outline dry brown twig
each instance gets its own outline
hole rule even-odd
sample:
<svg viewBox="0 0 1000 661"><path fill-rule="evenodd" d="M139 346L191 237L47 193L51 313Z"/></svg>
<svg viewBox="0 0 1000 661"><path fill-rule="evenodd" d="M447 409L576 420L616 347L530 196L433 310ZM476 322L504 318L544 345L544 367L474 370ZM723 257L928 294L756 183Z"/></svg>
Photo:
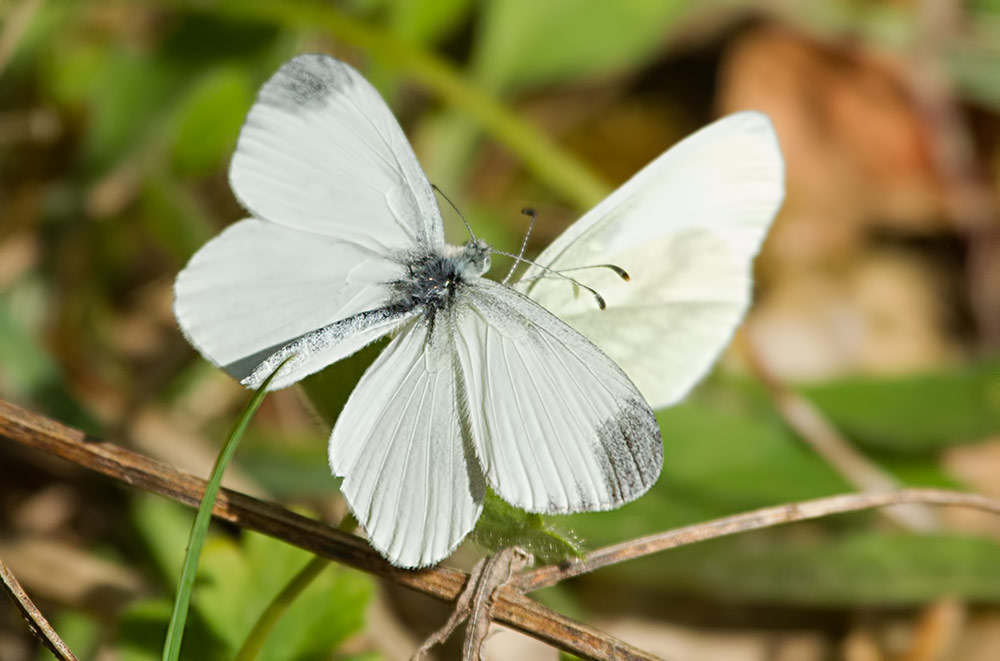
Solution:
<svg viewBox="0 0 1000 661"><path fill-rule="evenodd" d="M463 621L468 620L462 658L477 661L482 658L482 650L493 615L493 608L498 590L514 581L518 573L533 562L533 555L517 547L507 547L480 561L474 567L462 592L456 600L452 613L444 625L428 637L412 657L412 661L421 661L434 646L445 642L451 634Z"/></svg>
<svg viewBox="0 0 1000 661"><path fill-rule="evenodd" d="M454 569L440 567L416 571L398 569L389 564L362 539L276 505L227 489L222 489L212 511L216 518L271 536L319 555L446 601L452 601L459 595L468 579L468 574ZM117 445L89 437L85 433L0 400L0 436L103 474L137 488L161 495L191 507L197 507L204 491L205 481ZM492 613L495 620L558 648L587 658L635 660L656 659L652 655L593 628L554 612L522 594L508 588L498 591Z"/></svg>
<svg viewBox="0 0 1000 661"><path fill-rule="evenodd" d="M975 508L1000 514L1000 501L975 494L933 489L904 489L887 493L847 494L756 510L624 542L593 551L576 563L545 566L519 574L516 580L493 592L492 619L565 651L592 659L651 659L655 657L624 642L546 608L523 594L597 569L672 548L747 531L836 514L906 503L921 503ZM443 600L454 601L469 580L469 574L453 569L440 567L416 571L401 570L388 564L361 539L274 504L223 488L212 512L218 518L271 536L314 553ZM160 494L192 507L198 506L205 482L117 445L87 437L84 433L0 400L0 437L57 456L140 489Z"/></svg>
<svg viewBox="0 0 1000 661"><path fill-rule="evenodd" d="M894 477L850 443L813 403L790 387L771 369L758 347L752 323L747 331L740 335L740 345L752 373L767 390L776 409L789 427L831 467L858 491L873 493L893 491L903 486ZM919 532L933 532L941 529L938 514L925 505L911 504L903 506L884 508L881 514L904 529Z"/></svg>
<svg viewBox="0 0 1000 661"><path fill-rule="evenodd" d="M7 566L0 559L0 577L4 590L13 601L32 631L59 661L77 661L77 658L51 626L45 617L28 596Z"/></svg>

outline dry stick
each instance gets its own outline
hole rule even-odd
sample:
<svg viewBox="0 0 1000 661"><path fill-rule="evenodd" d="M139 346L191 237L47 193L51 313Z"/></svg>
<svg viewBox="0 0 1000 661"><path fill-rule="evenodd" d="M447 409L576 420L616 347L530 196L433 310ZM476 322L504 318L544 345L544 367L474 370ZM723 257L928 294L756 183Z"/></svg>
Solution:
<svg viewBox="0 0 1000 661"><path fill-rule="evenodd" d="M539 589L596 569L676 547L738 533L836 514L901 504L914 503L970 507L1000 514L1000 500L979 495L936 489L912 488L886 493L848 494L765 508L640 538L593 551L574 564L550 565L526 572L514 583L497 591L493 614L494 619L563 650L596 659L653 659L650 655L594 629L549 610L519 592ZM381 558L362 539L272 504L223 488L213 510L216 517L265 534L443 600L455 600L469 576L457 570L442 568L408 571L394 568ZM113 444L87 438L84 433L0 400L0 436L63 458L136 487L157 493L193 507L198 505L205 481Z"/></svg>
<svg viewBox="0 0 1000 661"><path fill-rule="evenodd" d="M516 586L526 592L554 585L562 580L604 567L688 544L792 522L808 520L836 514L909 503L918 503L970 507L1000 514L1000 500L975 494L927 488L907 488L892 492L847 494L759 509L644 537L599 549L586 554L580 562L567 565L550 565L526 572L522 575Z"/></svg>
<svg viewBox="0 0 1000 661"><path fill-rule="evenodd" d="M808 399L792 389L772 371L758 349L752 325L742 337L744 352L754 374L768 390L777 409L788 425L846 480L861 491L872 493L899 489L901 485L894 477L850 443L817 407ZM880 509L885 517L907 530L926 533L940 530L942 526L938 513L924 503ZM912 645L914 649L926 647L925 639L930 639L942 629L925 623L936 623L935 613L948 612L946 606L962 610L960 603L950 598L944 598L926 607Z"/></svg>
<svg viewBox="0 0 1000 661"><path fill-rule="evenodd" d="M317 554L446 601L455 600L468 578L467 573L447 568L434 568L416 571L398 569L389 564L362 539L276 505L224 488L219 493L213 512L217 518L263 533ZM85 433L0 400L0 436L91 469L135 487L159 494L192 507L198 507L206 481L116 445L89 437ZM600 631L555 612L520 594L508 590L499 594L493 613L494 619L560 649L588 658L601 659L650 660L656 657Z"/></svg>
<svg viewBox="0 0 1000 661"><path fill-rule="evenodd" d="M483 566L483 571L478 583L474 588L463 647L463 660L482 661L482 647L485 642L493 615L492 611L495 603L495 596L501 587L511 582L515 575L534 560L530 554L517 547L509 547L498 552L488 558Z"/></svg>
<svg viewBox="0 0 1000 661"><path fill-rule="evenodd" d="M759 351L752 325L740 337L744 354L753 373L768 391L776 408L788 426L850 484L860 492L885 492L900 489L902 485L890 474L852 445L813 403L787 386L773 371ZM931 532L941 529L938 514L923 504L882 509L883 515L904 529L921 532Z"/></svg>
<svg viewBox="0 0 1000 661"><path fill-rule="evenodd" d="M2 560L0 560L0 574L5 592L9 595L28 623L33 633L38 636L43 644L61 661L77 661L77 658L55 631L44 616L27 595L13 574Z"/></svg>

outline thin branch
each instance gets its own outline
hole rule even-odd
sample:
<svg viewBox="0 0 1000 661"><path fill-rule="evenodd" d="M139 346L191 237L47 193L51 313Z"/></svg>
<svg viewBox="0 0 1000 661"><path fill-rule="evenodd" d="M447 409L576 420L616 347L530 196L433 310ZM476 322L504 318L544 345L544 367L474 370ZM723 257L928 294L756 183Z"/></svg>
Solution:
<svg viewBox="0 0 1000 661"><path fill-rule="evenodd" d="M520 571L533 562L532 555L517 547L507 547L478 562L471 572L467 585L456 601L453 611L445 625L429 636L410 660L419 661L425 658L431 647L445 642L455 629L463 622L468 620L462 654L463 661L481 661L483 645L486 639L493 614L496 594L500 588L512 582Z"/></svg>
<svg viewBox="0 0 1000 661"><path fill-rule="evenodd" d="M752 325L742 336L742 347L752 372L768 391L776 408L788 426L850 484L860 492L878 493L896 490L903 487L894 476L869 458L846 439L814 403L789 387L771 368L759 350ZM886 508L880 511L885 517L906 530L924 532L940 530L941 524L936 512L921 503L899 507Z"/></svg>
<svg viewBox="0 0 1000 661"><path fill-rule="evenodd" d="M463 647L463 661L482 661L482 651L493 615L492 611L495 603L495 596L501 587L510 583L514 577L533 561L532 555L517 547L509 547L499 551L485 560L482 573L473 591Z"/></svg>
<svg viewBox="0 0 1000 661"><path fill-rule="evenodd" d="M600 568L681 546L712 539L789 523L819 518L830 515L911 503L958 506L979 509L1000 514L1000 500L976 494L926 488L909 488L896 491L877 493L846 494L764 508L647 536L596 550L586 554L581 561L567 565L550 565L523 573L517 585L524 593L553 585L565 579L593 571Z"/></svg>
<svg viewBox="0 0 1000 661"><path fill-rule="evenodd" d="M0 560L0 576L4 590L10 597L27 622L32 631L59 661L77 661L77 658L51 626L44 616L27 595L13 574L2 560Z"/></svg>
<svg viewBox="0 0 1000 661"><path fill-rule="evenodd" d="M565 651L596 659L654 659L647 653L545 607L522 594L604 567L676 547L743 532L836 514L909 503L970 507L1000 514L1000 501L982 495L935 489L912 488L885 493L847 494L764 508L649 536L595 550L573 565L552 565L526 572L514 583L497 591L493 619ZM268 535L304 549L443 600L452 601L459 595L468 579L467 573L443 567L408 572L391 566L361 539L280 507L231 490L222 489L213 512L216 517ZM0 436L70 461L136 487L162 495L196 508L204 486L204 481L116 445L87 437L84 433L0 400Z"/></svg>
<svg viewBox="0 0 1000 661"><path fill-rule="evenodd" d="M459 594L469 577L465 572L441 567L415 571L398 569L389 564L362 539L276 505L227 489L221 489L213 511L215 517L276 538L314 553L440 599L452 602ZM90 437L83 432L0 400L0 436L72 462L138 488L164 496L191 507L198 507L205 485L205 481L122 447ZM515 591L507 589L499 591L493 614L495 620L558 648L587 658L602 659L649 660L655 657L611 636L553 611Z"/></svg>

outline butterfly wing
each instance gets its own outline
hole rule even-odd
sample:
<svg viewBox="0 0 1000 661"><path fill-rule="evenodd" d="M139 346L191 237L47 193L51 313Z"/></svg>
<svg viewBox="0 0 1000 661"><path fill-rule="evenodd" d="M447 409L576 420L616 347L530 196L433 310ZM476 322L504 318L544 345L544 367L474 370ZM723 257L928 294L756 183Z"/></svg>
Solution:
<svg viewBox="0 0 1000 661"><path fill-rule="evenodd" d="M592 343L536 303L508 287L483 279L469 283L451 318L464 386L464 399L477 455L490 486L505 500L530 512L561 513L610 509L641 495L657 480L662 463L662 444L657 422L638 390L617 365Z"/></svg>
<svg viewBox="0 0 1000 661"><path fill-rule="evenodd" d="M688 137L656 159L559 236L535 261L556 271L611 263L624 269L630 276L628 283L607 268L575 270L567 274L598 291L608 304L602 312L589 294L563 278L545 277L538 267L530 267L516 286L597 344L621 366L655 409L677 401L707 370L728 341L747 308L751 293L751 263L783 198L784 166L774 131L766 115L744 111L727 117Z"/></svg>
<svg viewBox="0 0 1000 661"><path fill-rule="evenodd" d="M334 475L345 476L341 489L352 511L364 527L372 545L398 567L423 567L445 558L474 526L480 512L486 489L471 448L462 431L463 422L456 401L456 369L453 343L445 324L431 325L419 319L395 338L368 369L352 393L336 423L330 439L330 462Z"/></svg>
<svg viewBox="0 0 1000 661"><path fill-rule="evenodd" d="M271 383L271 389L283 387L345 356L394 328L405 314L370 314L389 303L390 283L406 275L400 260L409 252L427 250L442 243L443 226L432 191L395 119L377 92L350 66L323 55L300 55L287 63L263 86L241 132L229 175L236 196L257 217L236 223L200 249L176 279L174 312L186 337L209 360L249 386L257 386L266 375L258 369L268 357L285 356L294 347L296 356Z"/></svg>
<svg viewBox="0 0 1000 661"><path fill-rule="evenodd" d="M305 54L289 60L263 87L241 130L228 178L238 199L257 217L291 228L355 243L379 254L440 246L443 242L443 225L433 192L403 132L379 93L351 66L322 54Z"/></svg>
<svg viewBox="0 0 1000 661"><path fill-rule="evenodd" d="M200 249L176 278L174 312L186 337L203 355L238 380L246 381L260 363L301 336L383 305L388 292L382 283L401 277L403 268L391 260L383 259L349 244L289 229L258 219L248 219L235 223ZM271 384L271 389L283 387L349 354L391 329L375 325L351 334L352 343L331 343L294 365L287 365ZM255 388L262 378L245 383Z"/></svg>

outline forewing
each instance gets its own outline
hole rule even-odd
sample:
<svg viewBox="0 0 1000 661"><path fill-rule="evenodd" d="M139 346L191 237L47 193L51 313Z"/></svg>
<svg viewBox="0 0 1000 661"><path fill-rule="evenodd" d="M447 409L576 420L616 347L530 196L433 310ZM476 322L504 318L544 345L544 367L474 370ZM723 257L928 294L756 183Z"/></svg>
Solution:
<svg viewBox="0 0 1000 661"><path fill-rule="evenodd" d="M617 365L588 340L534 302L511 289L484 279L466 285L451 317L463 378L465 400L476 450L489 484L503 499L530 512L557 513L610 509L640 496L657 480L662 463L662 443L656 420L637 389Z"/></svg>
<svg viewBox="0 0 1000 661"><path fill-rule="evenodd" d="M350 244L254 219L247 219L233 224L200 249L176 278L174 312L184 334L203 355L238 380L247 380L258 366L272 354L305 336L315 337L317 330L355 318L355 325L342 327L338 336L328 332L325 344L312 343L293 364L287 365L271 384L271 389L283 387L347 355L390 330L401 319L388 317L357 320L357 316L384 306L391 293L385 284L401 277L404 269L397 263ZM251 386L259 384L263 377L246 383Z"/></svg>
<svg viewBox="0 0 1000 661"><path fill-rule="evenodd" d="M326 55L306 53L289 61L264 85L243 126L230 169L230 182L237 197L254 215L285 226L348 241L383 254L394 251L432 248L443 243L443 226L433 193L402 130L378 92L352 67Z"/></svg>
<svg viewBox="0 0 1000 661"><path fill-rule="evenodd" d="M341 489L354 515L364 527L373 546L398 567L420 567L434 564L448 555L475 525L481 509L486 488L470 444L463 434L463 423L456 397L456 368L453 343L446 325L438 324L433 329L423 320L418 320L391 342L360 380L336 422L330 441L330 463L334 474L345 477Z"/></svg>
<svg viewBox="0 0 1000 661"><path fill-rule="evenodd" d="M659 157L564 232L535 260L557 271L610 263L624 269L631 278L627 282L608 269L588 268L566 274L597 290L607 303L607 309L601 311L589 293L558 277L539 278L543 271L530 267L517 287L588 337L618 362L655 409L677 401L704 374L731 337L750 301L752 261L783 198L784 167L774 130L764 114L744 111L724 118L685 139Z"/></svg>

